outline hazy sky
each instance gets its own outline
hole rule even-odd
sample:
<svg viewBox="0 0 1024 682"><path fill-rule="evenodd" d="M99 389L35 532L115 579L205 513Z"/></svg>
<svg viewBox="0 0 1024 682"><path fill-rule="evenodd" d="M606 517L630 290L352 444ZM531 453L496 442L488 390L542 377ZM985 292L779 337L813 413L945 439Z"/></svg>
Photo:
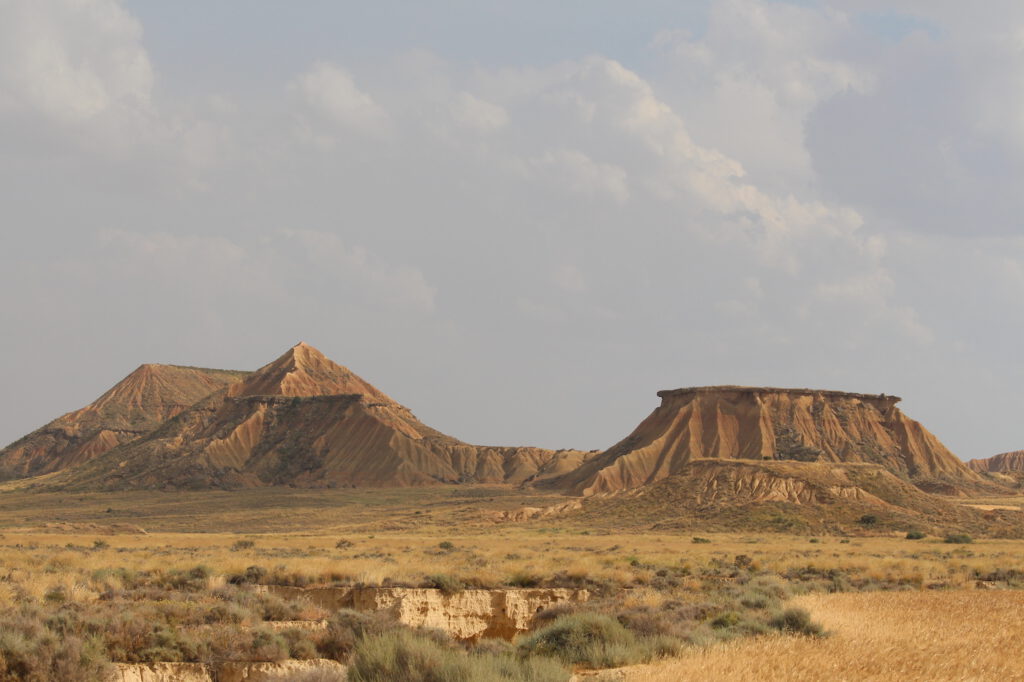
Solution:
<svg viewBox="0 0 1024 682"><path fill-rule="evenodd" d="M902 395L905 408L965 459L1024 447L1024 224L1024 2L991 0L974 13L960 0L547 2L437 2L0 0L0 309L2 321L0 441L7 442L89 401L144 361L254 369L304 339L408 406L429 425L473 443L604 448L623 437L658 404L658 389L726 383L826 388Z"/></svg>

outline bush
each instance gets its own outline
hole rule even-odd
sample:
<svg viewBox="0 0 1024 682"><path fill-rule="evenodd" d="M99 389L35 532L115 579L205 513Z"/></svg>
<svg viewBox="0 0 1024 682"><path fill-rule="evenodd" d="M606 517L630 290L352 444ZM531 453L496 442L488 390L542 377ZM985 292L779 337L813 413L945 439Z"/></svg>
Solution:
<svg viewBox="0 0 1024 682"><path fill-rule="evenodd" d="M406 682L472 682L481 681L538 682L566 682L569 678L569 672L550 659L522 660L507 654L493 654L483 651L469 655L450 643L441 642L425 633L420 633L405 629L398 629L360 640L356 646L349 672L351 682L391 682L395 680Z"/></svg>
<svg viewBox="0 0 1024 682"><path fill-rule="evenodd" d="M707 544L711 543L711 540L703 537L696 537L696 536L692 538L692 544Z"/></svg>
<svg viewBox="0 0 1024 682"><path fill-rule="evenodd" d="M455 546L452 542L448 541L443 541L437 546L443 551L450 552L455 550Z"/></svg>
<svg viewBox="0 0 1024 682"><path fill-rule="evenodd" d="M233 551L239 551L244 550L251 549L255 547L255 542L251 540L239 540L234 542L230 549Z"/></svg>
<svg viewBox="0 0 1024 682"><path fill-rule="evenodd" d="M803 608L790 608L778 613L769 620L769 626L784 632L812 636L820 636L825 633L821 625L811 620L811 615Z"/></svg>
<svg viewBox="0 0 1024 682"><path fill-rule="evenodd" d="M920 531L915 530L911 530L906 533L906 539L911 540L916 540L925 538L926 534Z"/></svg>
<svg viewBox="0 0 1024 682"><path fill-rule="evenodd" d="M112 670L99 642L94 639L84 639L69 635L57 635L44 628L37 622L5 617L5 627L0 633L0 680L60 680L64 682L89 682L106 679Z"/></svg>
<svg viewBox="0 0 1024 682"><path fill-rule="evenodd" d="M542 582L542 578L534 574L522 571L514 573L508 580L507 583L510 586L524 588L529 588L538 587Z"/></svg>
<svg viewBox="0 0 1024 682"><path fill-rule="evenodd" d="M973 538L969 535L960 533L952 533L946 535L944 539L944 543L955 544L969 544L973 542Z"/></svg>
<svg viewBox="0 0 1024 682"><path fill-rule="evenodd" d="M325 631L316 642L317 651L321 656L342 662L347 660L359 640L374 635L379 635L397 626L386 615L378 613L363 613L347 609L341 609L331 616Z"/></svg>
<svg viewBox="0 0 1024 682"><path fill-rule="evenodd" d="M579 613L561 617L553 623L526 637L520 644L521 652L529 656L542 656L558 658L565 664L586 666L592 668L609 668L648 661L656 655L672 649L672 645L661 639L640 640L619 622L605 615L593 613Z"/></svg>
<svg viewBox="0 0 1024 682"><path fill-rule="evenodd" d="M873 526L878 523L878 519L876 515L870 514L865 514L859 518L858 523L865 526Z"/></svg>
<svg viewBox="0 0 1024 682"><path fill-rule="evenodd" d="M465 584L457 577L446 574L431 575L426 577L423 583L423 587L438 589L443 593L448 595L457 593L465 589Z"/></svg>

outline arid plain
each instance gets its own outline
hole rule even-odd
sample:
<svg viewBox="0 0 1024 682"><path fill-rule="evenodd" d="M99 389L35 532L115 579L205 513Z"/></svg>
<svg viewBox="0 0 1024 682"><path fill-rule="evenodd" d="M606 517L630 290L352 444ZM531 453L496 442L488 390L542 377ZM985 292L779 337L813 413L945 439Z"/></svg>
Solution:
<svg viewBox="0 0 1024 682"><path fill-rule="evenodd" d="M0 596L5 612L0 633L0 670L4 679L133 680L251 679L566 680L572 675L638 680L715 679L1024 679L1013 645L1024 633L1020 590L1024 585L1024 505L1016 469L963 464L923 427L899 412L893 397L808 390L719 387L662 392L662 405L625 439L602 453L474 446L432 430L380 391L302 343L255 373L143 367L92 405L64 417L0 451L8 481L0 485Z"/></svg>

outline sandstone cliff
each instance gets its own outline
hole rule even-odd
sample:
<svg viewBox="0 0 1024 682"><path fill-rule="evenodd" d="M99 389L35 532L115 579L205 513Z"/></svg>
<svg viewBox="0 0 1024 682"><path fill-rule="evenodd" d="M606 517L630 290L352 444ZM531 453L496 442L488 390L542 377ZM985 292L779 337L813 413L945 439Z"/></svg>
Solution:
<svg viewBox="0 0 1024 682"><path fill-rule="evenodd" d="M580 495L626 490L649 484L681 471L686 464L697 459L795 460L813 462L874 463L927 487L961 483L975 485L981 480L919 423L905 416L897 407L898 397L815 390L721 386L661 391L662 404L625 439L554 482Z"/></svg>
<svg viewBox="0 0 1024 682"><path fill-rule="evenodd" d="M148 364L141 366L92 403L76 411L63 415L0 451L0 478L21 478L57 471L89 461L115 447L148 433L168 419L184 411L199 400L239 380L245 373L241 372L163 365Z"/></svg>
<svg viewBox="0 0 1024 682"><path fill-rule="evenodd" d="M999 454L992 457L981 459L973 459L968 462L968 466L973 470L980 473L1001 473L1024 472L1024 450Z"/></svg>
<svg viewBox="0 0 1024 682"><path fill-rule="evenodd" d="M145 437L113 450L94 462L52 482L55 486L75 488L228 488L266 485L327 486L411 486L444 482L517 483L560 475L579 466L590 453L525 448L474 446L425 426L405 407L307 344L299 344L271 363L224 390L205 399Z"/></svg>

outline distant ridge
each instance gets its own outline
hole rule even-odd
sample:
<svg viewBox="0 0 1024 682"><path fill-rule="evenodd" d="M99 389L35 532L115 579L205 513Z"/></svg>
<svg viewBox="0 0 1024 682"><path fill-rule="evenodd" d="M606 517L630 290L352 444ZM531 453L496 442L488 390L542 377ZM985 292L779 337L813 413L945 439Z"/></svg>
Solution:
<svg viewBox="0 0 1024 682"><path fill-rule="evenodd" d="M988 458L980 459L973 459L968 462L968 466L973 470L980 473L1007 473L1020 472L1024 473L1024 450L1015 451L998 454Z"/></svg>
<svg viewBox="0 0 1024 682"><path fill-rule="evenodd" d="M561 475L580 465L591 453L522 447L492 447L470 445L424 425L405 407L308 344L300 343L246 378L206 398L149 434L106 453L101 457L45 483L61 489L114 489L139 488L197 489L288 485L306 487L361 486L414 486L441 483L519 483Z"/></svg>
<svg viewBox="0 0 1024 682"><path fill-rule="evenodd" d="M224 388L245 376L246 372L157 364L143 364L89 405L60 417L13 443L0 451L0 478L21 478L54 472L90 461L117 446L147 433L208 395Z"/></svg>

